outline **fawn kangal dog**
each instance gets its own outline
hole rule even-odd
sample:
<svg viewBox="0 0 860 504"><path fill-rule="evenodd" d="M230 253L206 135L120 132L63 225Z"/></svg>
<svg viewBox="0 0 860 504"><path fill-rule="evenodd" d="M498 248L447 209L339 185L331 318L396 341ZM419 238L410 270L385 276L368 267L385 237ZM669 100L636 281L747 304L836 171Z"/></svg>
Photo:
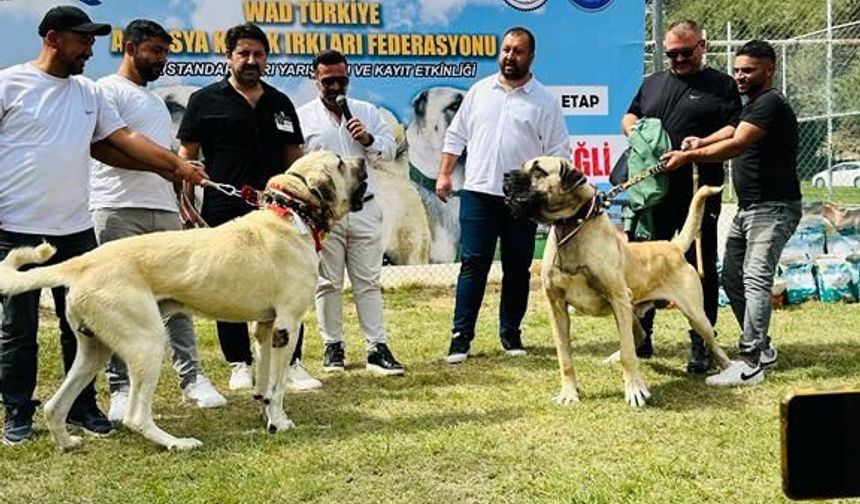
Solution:
<svg viewBox="0 0 860 504"><path fill-rule="evenodd" d="M616 229L602 212L593 187L585 183L584 175L563 158L539 157L527 162L519 169L506 174L504 184L506 202L515 215L524 215L540 223L553 225L553 229L548 237L541 268L543 289L549 304L561 376L561 391L553 401L565 405L578 401L578 390L571 358L569 304L579 313L591 315L614 315L620 339L620 358L626 400L631 406L642 407L650 396L639 370L634 340L641 340L643 333L634 312L640 312L657 302L671 302L677 306L703 338L721 368L727 367L730 361L714 339L714 331L704 311L702 287L695 269L685 259L684 254L694 240L701 225L705 198L721 193L721 188L704 186L694 195L686 221L679 235L671 241L659 241L627 244L617 236Z"/></svg>
<svg viewBox="0 0 860 504"><path fill-rule="evenodd" d="M285 373L298 338L300 319L313 304L317 275L316 240L351 210L360 209L368 175L362 158L341 158L327 152L315 152L298 159L286 173L271 178L261 198L264 207L218 227L148 234L109 242L90 252L55 265L18 272L22 265L46 262L56 250L49 244L12 250L0 265L0 292L11 295L46 287L67 286L67 319L78 335L78 351L71 369L59 390L44 406L49 429L60 449L73 448L81 441L67 432L64 421L74 400L114 352L127 363L131 385L129 404L123 423L146 438L169 449L194 449L202 444L194 438L176 438L157 427L152 419L152 398L160 372L166 339L163 317L179 311L199 314L213 319L239 322L254 321L258 355L256 385L270 433L293 427L283 408Z"/></svg>

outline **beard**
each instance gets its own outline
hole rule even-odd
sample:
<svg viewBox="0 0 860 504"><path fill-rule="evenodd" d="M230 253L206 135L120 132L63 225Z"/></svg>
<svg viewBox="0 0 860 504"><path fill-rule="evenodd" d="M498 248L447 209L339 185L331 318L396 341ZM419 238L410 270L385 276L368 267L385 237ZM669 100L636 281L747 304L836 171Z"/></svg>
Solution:
<svg viewBox="0 0 860 504"><path fill-rule="evenodd" d="M141 78L146 82L152 82L158 79L162 74L164 67L164 63L151 63L137 59L134 60L134 65Z"/></svg>
<svg viewBox="0 0 860 504"><path fill-rule="evenodd" d="M344 93L338 93L336 94L322 94L321 99L324 104L331 107L339 108L336 100L337 96Z"/></svg>
<svg viewBox="0 0 860 504"><path fill-rule="evenodd" d="M739 93L747 97L756 95L764 89L765 84L763 83L746 83L746 90Z"/></svg>
<svg viewBox="0 0 860 504"><path fill-rule="evenodd" d="M507 79L513 81L520 80L524 78L528 75L530 70L528 65L522 65L512 64L508 65L499 63L501 64L499 65L501 74Z"/></svg>
<svg viewBox="0 0 860 504"><path fill-rule="evenodd" d="M79 59L74 59L72 60L68 60L63 62L64 69L68 75L79 75L83 73L86 61L86 59L81 60Z"/></svg>
<svg viewBox="0 0 860 504"><path fill-rule="evenodd" d="M237 70L233 70L233 75L237 82L239 82L242 86L247 87L255 86L260 80L263 69L257 65L244 65Z"/></svg>

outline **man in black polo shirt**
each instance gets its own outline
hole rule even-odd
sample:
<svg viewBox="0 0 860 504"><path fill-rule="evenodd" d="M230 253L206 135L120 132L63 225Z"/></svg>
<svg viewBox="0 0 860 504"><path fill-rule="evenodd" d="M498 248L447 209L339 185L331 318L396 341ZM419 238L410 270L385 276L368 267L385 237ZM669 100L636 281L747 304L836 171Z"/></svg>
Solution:
<svg viewBox="0 0 860 504"><path fill-rule="evenodd" d="M801 193L796 168L798 141L797 119L794 112L784 96L772 86L776 57L772 45L762 41L749 41L737 51L733 71L739 91L748 98L732 137L712 144L700 140L698 149L667 153L663 158L667 169L673 170L690 162L719 161L735 157L732 168L733 181L739 204L727 239L723 275L725 289L735 316L742 328L739 344L739 360L735 361L725 370L706 379L707 384L717 386L750 385L764 381L763 366L776 363L776 350L770 347L768 332L771 313L771 292L776 265L785 244L795 230L801 216Z"/></svg>
<svg viewBox="0 0 860 504"><path fill-rule="evenodd" d="M706 44L699 26L695 21L685 20L669 24L664 41L665 53L671 64L671 69L646 76L622 121L622 130L626 136L637 120L644 117L660 119L675 148L696 147L683 142L688 137L706 137L710 142L730 137L741 109L740 98L731 76L703 65ZM693 194L692 164L687 164L669 175L669 189L663 200L650 210L654 213L650 240L670 240L682 228ZM701 230L701 247L704 276L702 280L705 311L712 325L716 324L718 305L717 244L717 225L721 207L720 198L710 198L707 202ZM712 362L702 339L695 331L690 330L691 355L687 365L687 372L700 374L706 372ZM724 175L721 162L700 165L700 184L723 185ZM636 352L641 357L648 357L652 354L651 336L654 314L651 309L640 321L647 336ZM696 249L692 248L685 256L691 264L696 264Z"/></svg>
<svg viewBox="0 0 860 504"><path fill-rule="evenodd" d="M257 26L249 23L233 27L226 32L225 41L229 73L225 79L199 90L191 95L177 136L181 142L179 154L188 159L196 159L202 151L212 181L240 187L247 185L262 190L269 178L286 170L302 153L303 137L294 106L287 96L261 80L266 64L269 44L264 32ZM247 324L218 321L217 328L221 348L232 369L230 383L230 389L252 388L253 384L251 370L252 357ZM205 188L201 215L209 225L216 226L254 210L241 199L223 194L211 188ZM300 331L298 347L289 371L292 388L305 390L320 387L321 383L306 372L299 361L303 335Z"/></svg>

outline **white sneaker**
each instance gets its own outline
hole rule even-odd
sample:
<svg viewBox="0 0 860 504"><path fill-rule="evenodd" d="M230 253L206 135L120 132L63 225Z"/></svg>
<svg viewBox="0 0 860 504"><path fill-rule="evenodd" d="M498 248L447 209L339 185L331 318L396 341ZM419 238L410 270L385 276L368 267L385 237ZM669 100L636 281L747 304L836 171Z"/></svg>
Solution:
<svg viewBox="0 0 860 504"><path fill-rule="evenodd" d="M198 374L195 380L184 387L182 393L184 400L193 403L200 408L216 408L225 406L227 402L226 398L217 391L212 385L208 378L201 374Z"/></svg>
<svg viewBox="0 0 860 504"><path fill-rule="evenodd" d="M231 376L229 382L229 389L233 390L252 389L254 384L251 365L244 362L235 362L230 363L231 371Z"/></svg>
<svg viewBox="0 0 860 504"><path fill-rule="evenodd" d="M771 347L760 352L759 363L760 367L766 368L775 366L778 358L778 353L776 348Z"/></svg>
<svg viewBox="0 0 860 504"><path fill-rule="evenodd" d="M295 363L290 365L287 372L287 377L289 381L287 384L287 388L293 391L307 391L317 389L322 387L322 382L309 374L300 361L297 360Z"/></svg>
<svg viewBox="0 0 860 504"><path fill-rule="evenodd" d="M107 415L107 419L111 422L122 422L128 407L129 397L129 392L125 390L120 390L112 393L111 392L110 405Z"/></svg>
<svg viewBox="0 0 860 504"><path fill-rule="evenodd" d="M705 381L707 385L720 387L741 386L747 386L761 383L764 379L764 374L763 369L760 365L753 367L741 360L731 361L730 365L724 370L716 374L707 377Z"/></svg>

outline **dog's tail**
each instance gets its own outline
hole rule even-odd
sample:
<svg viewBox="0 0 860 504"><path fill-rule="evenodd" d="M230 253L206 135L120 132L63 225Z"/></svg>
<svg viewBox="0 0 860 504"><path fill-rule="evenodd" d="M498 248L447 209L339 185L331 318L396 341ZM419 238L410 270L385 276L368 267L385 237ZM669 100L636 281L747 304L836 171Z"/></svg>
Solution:
<svg viewBox="0 0 860 504"><path fill-rule="evenodd" d="M6 295L14 295L45 287L55 287L61 285L66 285L67 281L54 266L38 268L23 272L17 271L20 267L30 264L41 264L50 259L56 253L56 248L46 242L34 247L24 247L12 249L0 264L0 292Z"/></svg>
<svg viewBox="0 0 860 504"><path fill-rule="evenodd" d="M685 254L695 239L701 227L704 211L705 202L707 198L722 193L722 187L706 186L702 186L694 195L691 202L685 222L679 234L674 237L671 243Z"/></svg>

